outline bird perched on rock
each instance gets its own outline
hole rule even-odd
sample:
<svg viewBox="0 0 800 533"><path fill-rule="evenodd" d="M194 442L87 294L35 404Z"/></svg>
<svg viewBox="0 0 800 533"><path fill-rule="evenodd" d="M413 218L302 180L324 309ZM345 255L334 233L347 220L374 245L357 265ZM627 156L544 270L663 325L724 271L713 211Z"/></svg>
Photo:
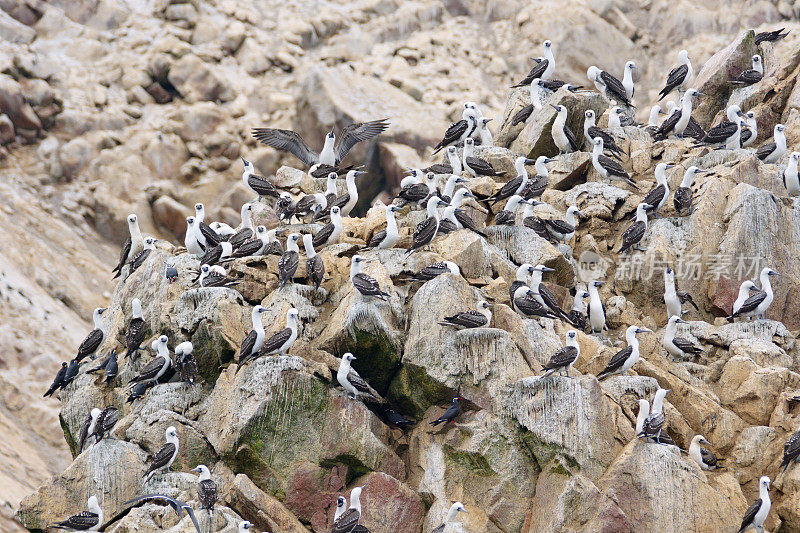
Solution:
<svg viewBox="0 0 800 533"><path fill-rule="evenodd" d="M433 172L428 172L423 176L422 181L414 183L402 189L396 198L401 201L401 205L404 206L410 203L418 205L426 201L431 197L436 195L436 179Z"/></svg>
<svg viewBox="0 0 800 533"><path fill-rule="evenodd" d="M413 274L404 281L408 281L427 282L443 274L449 273L456 276L460 276L460 270L457 264L451 261L442 261L430 265L423 268L419 271Z"/></svg>
<svg viewBox="0 0 800 533"><path fill-rule="evenodd" d="M211 474L207 466L200 464L191 471L198 473L198 477L197 494L202 508L208 511L211 517L213 514L214 506L218 498L218 493L217 486L211 477Z"/></svg>
<svg viewBox="0 0 800 533"><path fill-rule="evenodd" d="M693 201L693 193L692 188L694 184L696 176L707 173L707 171L702 170L695 166L690 166L685 172L679 187L675 191L673 198L675 208L679 216L688 209L691 215L691 208Z"/></svg>
<svg viewBox="0 0 800 533"><path fill-rule="evenodd" d="M744 303L748 300L752 293L759 290L757 286L750 280L745 280L740 286L737 297L733 303L731 309L731 314L728 318L729 321L734 321L734 317L740 316L739 311Z"/></svg>
<svg viewBox="0 0 800 533"><path fill-rule="evenodd" d="M148 469L144 475L142 484L146 484L154 475L160 472L169 472L170 467L177 456L179 448L179 441L176 428L170 425L165 432L165 438L166 442L152 457Z"/></svg>
<svg viewBox="0 0 800 533"><path fill-rule="evenodd" d="M513 302L517 289L523 286L527 286L528 280L533 273L534 267L529 263L524 263L516 269L515 275L515 279L509 286L509 299Z"/></svg>
<svg viewBox="0 0 800 533"><path fill-rule="evenodd" d="M144 246L143 250L133 257L128 264L129 267L126 279L141 266L143 265L155 249L155 245L156 239L148 236L144 240Z"/></svg>
<svg viewBox="0 0 800 533"><path fill-rule="evenodd" d="M198 367L197 361L193 353L194 347L190 341L186 341L177 345L174 350L175 358L174 365L182 381L193 385L197 379Z"/></svg>
<svg viewBox="0 0 800 533"><path fill-rule="evenodd" d="M495 203L508 198L514 195L521 195L527 184L529 179L528 173L525 165L533 164L537 161L524 157L517 157L514 164L517 176L504 184L501 189L488 198L487 201ZM541 156L545 162L552 161L543 156Z"/></svg>
<svg viewBox="0 0 800 533"><path fill-rule="evenodd" d="M604 282L596 280L589 283L587 287L589 293L588 316L590 328L592 333L598 332L602 337L602 333L606 326L605 313L604 306L599 295L599 288Z"/></svg>
<svg viewBox="0 0 800 533"><path fill-rule="evenodd" d="M444 523L437 527L438 528L433 529L431 533L444 533L446 528L448 528L448 526L452 527L452 524L457 524L457 517L459 512L466 512L466 510L461 502L455 502L450 507L446 516Z"/></svg>
<svg viewBox="0 0 800 533"><path fill-rule="evenodd" d="M412 238L412 244L406 251L406 255L410 254L414 251L422 247L427 246L433 241L438 232L439 224L439 215L437 207L447 205L437 196L432 196L427 201L427 218L416 226Z"/></svg>
<svg viewBox="0 0 800 533"><path fill-rule="evenodd" d="M568 315L569 321L577 328L581 331L585 331L587 324L586 306L585 305L584 300L589 297L589 293L585 291L577 290L573 300L573 306Z"/></svg>
<svg viewBox="0 0 800 533"><path fill-rule="evenodd" d="M361 398L370 403L384 403L385 401L355 370L351 368L351 362L357 359L349 352L343 355L337 373L337 381L353 399Z"/></svg>
<svg viewBox="0 0 800 533"><path fill-rule="evenodd" d="M593 139L592 162L594 169L607 181L614 179L621 180L637 189L636 183L617 161L603 154L604 144L602 137L597 137Z"/></svg>
<svg viewBox="0 0 800 533"><path fill-rule="evenodd" d="M653 207L649 204L645 203L641 203L637 206L636 213L636 220L624 231L622 238L622 245L618 252L622 253L633 247L641 251L645 251L639 244L643 238L647 230L648 225L647 218L647 209Z"/></svg>
<svg viewBox="0 0 800 533"><path fill-rule="evenodd" d="M798 172L798 168L800 161L800 152L791 152L786 169L782 172L783 183L789 196L800 196L800 173Z"/></svg>
<svg viewBox="0 0 800 533"><path fill-rule="evenodd" d="M351 490L350 499L350 505L348 509L337 518L334 522L331 533L350 533L357 525L361 517L361 508L360 497L363 487L356 487Z"/></svg>
<svg viewBox="0 0 800 533"><path fill-rule="evenodd" d="M509 198L504 207L504 209L497 213L494 218L494 225L499 226L511 226L515 225L516 219L516 211L520 203L526 203L533 202L527 200L516 194Z"/></svg>
<svg viewBox="0 0 800 533"><path fill-rule="evenodd" d="M102 509L98 503L97 497L93 495L88 498L87 505L87 510L81 512L55 524L49 526L50 528L77 531L98 531L103 524L104 520L104 514Z"/></svg>
<svg viewBox="0 0 800 533"><path fill-rule="evenodd" d="M390 204L385 207L385 214L387 223L386 228L377 232L372 235L364 249L376 249L380 250L392 248L396 243L399 238L399 233L395 213L401 210L398 205Z"/></svg>
<svg viewBox="0 0 800 533"><path fill-rule="evenodd" d="M318 290L325 276L325 268L322 257L317 254L313 245L313 236L310 234L303 234L303 240L306 256L306 271L309 283L314 286L315 290Z"/></svg>
<svg viewBox="0 0 800 533"><path fill-rule="evenodd" d="M492 315L489 303L485 300L481 300L477 305L477 309L457 313L451 316L446 316L439 324L443 326L453 326L459 329L471 329L481 327L485 327L490 324Z"/></svg>
<svg viewBox="0 0 800 533"><path fill-rule="evenodd" d="M566 345L551 356L549 360L543 368L545 372L542 376L542 378L549 376L557 371L565 371L568 378L569 376L569 370L580 355L580 346L577 341L577 331L571 330L566 333Z"/></svg>
<svg viewBox="0 0 800 533"><path fill-rule="evenodd" d="M65 379L67 372L68 366L68 362L63 362L53 381L47 391L43 395L44 398L50 396L65 385Z"/></svg>
<svg viewBox="0 0 800 533"><path fill-rule="evenodd" d="M232 287L239 283L239 281L235 279L227 277L227 272L222 266L218 265L208 266L210 265L203 264L200 268L200 275L198 282L201 287Z"/></svg>
<svg viewBox="0 0 800 533"><path fill-rule="evenodd" d="M298 319L299 313L297 309L293 307L287 312L286 319L286 327L265 340L261 348L255 357L273 355L286 356L289 350L298 337Z"/></svg>
<svg viewBox="0 0 800 533"><path fill-rule="evenodd" d="M681 337L676 337L678 323L687 323L675 314L669 318L668 323L666 327L662 343L667 352L679 361L694 355L699 355L703 353L702 348L695 345L689 340Z"/></svg>
<svg viewBox="0 0 800 533"><path fill-rule="evenodd" d="M299 251L298 242L301 237L299 233L291 233L287 238L287 242L285 251L282 255L278 263L278 275L280 282L279 288L284 287L287 282L293 282L293 278L299 265Z"/></svg>
<svg viewBox="0 0 800 533"><path fill-rule="evenodd" d="M322 247L331 245L337 243L342 232L342 218L340 210L338 206L332 206L330 213L330 222L324 226L315 234L312 242L315 249L321 249Z"/></svg>
<svg viewBox="0 0 800 533"><path fill-rule="evenodd" d="M752 62L752 68L743 71L735 78L729 82L733 85L742 87L752 85L762 80L764 73L762 57L757 54L752 56L751 60Z"/></svg>
<svg viewBox="0 0 800 533"><path fill-rule="evenodd" d="M764 267L760 274L761 289L747 298L735 312L729 317L730 319L743 316L754 316L761 319L765 319L765 314L772 303L774 298L774 294L769 277L780 275L769 267Z"/></svg>
<svg viewBox="0 0 800 533"><path fill-rule="evenodd" d="M702 435L695 435L692 440L689 447L688 452L689 457L699 465L702 470L714 470L721 467L720 463L724 460L718 460L716 456L710 451L702 447L701 444L711 445Z"/></svg>
<svg viewBox="0 0 800 533"><path fill-rule="evenodd" d="M544 222L549 233L555 240L565 243L571 240L579 223L579 219L582 215L577 206L569 206L565 212L565 216L563 220L555 219L546 219Z"/></svg>
<svg viewBox="0 0 800 533"><path fill-rule="evenodd" d="M398 413L392 407L386 407L384 410L384 416L387 422L390 427L400 429L404 431L414 425L414 421Z"/></svg>
<svg viewBox="0 0 800 533"><path fill-rule="evenodd" d="M465 170L474 177L482 176L497 177L505 175L505 171L497 171L488 161L474 156L474 141L471 137L464 140L464 146L462 154L462 163Z"/></svg>
<svg viewBox="0 0 800 533"><path fill-rule="evenodd" d="M92 316L94 324L94 328L86 337L79 347L75 359L78 363L88 356L93 356L105 338L105 326L101 316L106 310L106 308L95 308Z"/></svg>
<svg viewBox="0 0 800 533"><path fill-rule="evenodd" d="M131 379L130 383L135 383L143 381L151 382L155 382L164 375L171 364L171 360L168 347L168 337L162 334L158 339L156 344L157 356L150 361L136 376Z"/></svg>
<svg viewBox="0 0 800 533"><path fill-rule="evenodd" d="M121 249L117 266L111 271L115 274L112 279L115 279L121 275L121 271L124 265L128 264L136 255L142 251L144 243L143 238L138 223L138 219L136 214L130 213L127 218L128 227L129 231L129 235Z"/></svg>
<svg viewBox="0 0 800 533"><path fill-rule="evenodd" d="M266 309L260 305L256 305L251 312L252 328L241 344L237 361L239 366L258 353L263 345L265 338L265 332L262 317Z"/></svg>
<svg viewBox="0 0 800 533"><path fill-rule="evenodd" d="M597 379L601 380L612 375L619 374L623 374L632 368L640 358L639 342L635 335L651 330L632 325L626 329L625 337L628 346L614 355L606 366L604 370L597 375Z"/></svg>
<svg viewBox="0 0 800 533"><path fill-rule="evenodd" d="M457 396L452 399L450 407L438 418L430 422L430 425L436 426L442 423L454 423L455 418L461 413L461 408L458 400L463 400L463 398Z"/></svg>
<svg viewBox="0 0 800 533"><path fill-rule="evenodd" d="M659 443L666 419L663 410L663 402L669 389L659 388L655 394L649 415L644 421L642 429L637 436L640 438L644 438L648 441Z"/></svg>
<svg viewBox="0 0 800 533"><path fill-rule="evenodd" d="M342 195L333 200L331 207L336 206L340 208L341 215L344 217L349 216L358 201L358 190L355 181L356 177L367 174L366 172L357 170L351 170L347 172L345 180L346 190Z"/></svg>
<svg viewBox="0 0 800 533"><path fill-rule="evenodd" d="M797 462L800 458L800 429L793 433L785 443L784 448L782 461L780 467L781 469L778 477L781 476L792 462Z"/></svg>
<svg viewBox="0 0 800 533"><path fill-rule="evenodd" d="M666 202L669 196L670 192L668 181L666 175L666 170L675 166L675 165L661 162L657 165L654 173L656 181L656 186L647 193L641 202L651 206L648 210L653 212L654 218L658 218L658 211Z"/></svg>
<svg viewBox="0 0 800 533"><path fill-rule="evenodd" d="M747 510L742 521L742 523L738 533L742 533L752 527L759 533L763 533L763 525L768 515L771 508L771 501L769 495L769 491L771 482L768 476L762 476L759 481L759 497Z"/></svg>
<svg viewBox="0 0 800 533"><path fill-rule="evenodd" d="M565 321L569 322L568 315L564 312L554 294L542 282L543 273L555 270L544 265L540 264L534 267L531 274L530 287L535 298L542 306L553 311L553 313Z"/></svg>
<svg viewBox="0 0 800 533"><path fill-rule="evenodd" d="M557 315L553 313L550 309L544 306L537 300L538 294L534 292L531 288L523 284L517 287L512 298L512 305L515 311L527 318L547 318L558 319Z"/></svg>
<svg viewBox="0 0 800 533"><path fill-rule="evenodd" d="M549 80L553 75L555 68L555 62L553 50L552 41L547 40L543 42L543 51L544 57L536 63L527 75L521 81L516 84L511 86L512 88L528 86L535 79Z"/></svg>
<svg viewBox="0 0 800 533"><path fill-rule="evenodd" d="M593 147L594 138L599 137L603 139L604 145L603 143L604 149L609 151L612 155L618 159L622 151L617 145L613 135L596 126L596 116L594 110L589 109L584 112L585 118L583 126L584 130L584 136L590 147Z"/></svg>
<svg viewBox="0 0 800 533"><path fill-rule="evenodd" d="M667 266L664 275L664 284L665 286L664 299L667 309L668 318L674 315L681 317L683 313L682 308L682 304L688 302L698 311L700 310L693 300L690 294L684 291L680 291L676 289L675 276L674 270Z"/></svg>
<svg viewBox="0 0 800 533"><path fill-rule="evenodd" d="M77 448L79 453L83 450L89 436L94 433L94 431L97 420L101 413L101 409L95 407L91 409L90 413L85 419L78 437Z"/></svg>
<svg viewBox="0 0 800 533"><path fill-rule="evenodd" d="M350 279L355 289L364 297L374 297L386 301L391 296L387 293L382 291L377 281L373 277L361 272L361 263L365 261L363 257L355 254L351 259Z"/></svg>
<svg viewBox="0 0 800 533"><path fill-rule="evenodd" d="M738 105L732 105L727 108L726 114L727 120L724 120L707 131L705 136L693 146L704 146L723 147L729 150L739 149L741 146L741 137L742 119L744 115Z"/></svg>
<svg viewBox="0 0 800 533"><path fill-rule="evenodd" d="M263 176L256 174L255 169L253 164L241 157L244 167L242 175L242 180L245 186L252 191L257 194L259 198L266 196L272 197L277 199L279 195L275 185Z"/></svg>
<svg viewBox="0 0 800 533"><path fill-rule="evenodd" d="M785 126L782 124L776 124L773 133L773 140L766 143L757 149L756 153L757 157L766 163L774 164L780 159L787 150L787 142L785 134Z"/></svg>
<svg viewBox="0 0 800 533"><path fill-rule="evenodd" d="M447 129L442 140L434 147L433 154L448 146L461 144L477 130L477 118L475 110L469 109L465 109L462 113L462 119L450 125Z"/></svg>
<svg viewBox="0 0 800 533"><path fill-rule="evenodd" d="M676 88L680 91L688 89L693 77L693 68L687 51L682 49L679 53L679 65L671 70L668 75L664 88L659 93L659 97L658 101L660 101Z"/></svg>
<svg viewBox="0 0 800 533"><path fill-rule="evenodd" d="M557 114L551 128L551 133L554 143L559 150L559 155L579 150L580 148L574 133L567 124L568 112L566 107L562 105L550 105L556 110Z"/></svg>

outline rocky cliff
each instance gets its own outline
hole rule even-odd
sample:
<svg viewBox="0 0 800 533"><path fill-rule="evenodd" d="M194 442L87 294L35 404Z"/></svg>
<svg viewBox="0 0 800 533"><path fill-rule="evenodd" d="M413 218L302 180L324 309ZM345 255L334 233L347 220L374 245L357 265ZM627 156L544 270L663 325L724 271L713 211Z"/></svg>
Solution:
<svg viewBox="0 0 800 533"><path fill-rule="evenodd" d="M786 124L790 150L800 143L800 87L796 87L800 41L795 8L787 2L736 2L724 10L715 2L585 2L353 2L347 5L299 2L149 2L0 0L0 121L4 206L0 211L0 393L4 530L37 529L85 508L87 494L98 494L110 531L192 530L191 523L152 503L128 512L123 502L143 491L139 480L169 425L177 427L182 449L170 474L156 477L146 488L196 503L194 466L206 463L221 490L215 522L197 512L207 530L234 531L242 516L264 531L321 531L330 527L337 496L363 484L364 524L373 531L432 531L455 499L465 503L465 531L733 531L756 494L760 475L777 476L784 442L799 426L795 394L800 385L796 339L800 293L800 204L784 190L778 165L764 164L750 150L709 152L677 139L654 143L637 127L617 132L626 167L641 190L602 183L584 151L557 158L538 214L553 218L573 204L586 216L569 248L553 246L524 227L487 228L488 240L463 230L437 239L429 251L402 256L420 213L400 212L401 241L396 249L367 253L367 270L391 296L387 302L362 300L348 279L350 258L383 223L383 209L364 202L347 222L341 243L320 250L328 273L321 292L308 290L302 260L297 284L278 290L276 257L238 259L229 267L238 289L198 288L191 283L197 262L178 247L193 203L204 201L211 219L237 224L240 204L253 198L241 182L240 155L293 194L321 191L325 185L281 165L300 166L291 157L255 143L248 129L263 125L296 129L314 146L331 127L389 116L393 126L375 142L355 149L352 158L367 165L372 176L360 184L363 199L388 198L406 167L430 163L429 150L469 99L495 120L496 147L479 151L499 168L511 169L515 155L554 155L548 109L525 127L508 124L528 94L506 88L524 75L544 38L555 42L559 77L586 85L585 68L592 63L620 74L625 60L634 59L642 70L635 99L642 121L682 47L691 51L705 99L696 116L707 128L730 102L756 113L760 145L778 122ZM195 344L200 383L163 383L129 404L125 385L153 355L122 363L114 387L84 372L54 400L40 399L61 361L71 358L88 330L91 308L108 305L108 335L98 353L123 345L133 297L142 300L149 336L168 335L170 348L187 339ZM573 377L536 380L546 360L563 344L567 326L560 321L524 319L510 308L508 289L517 266L525 261L555 268L544 280L566 307L591 278L607 280L600 293L608 316L608 340L582 333ZM673 191L690 164L712 171L697 179L694 212L681 218L669 202L647 230L646 251L619 257L620 237L660 162L680 163L667 174ZM727 469L705 473L676 449L634 440L637 399L651 397L658 386L671 389L666 404L669 432L684 450L695 433L704 435ZM280 329L290 305L300 311L301 336L286 358L260 358L238 371L232 362L257 303L267 307L268 334ZM705 348L696 359L674 362L660 346L667 318L662 297L664 266L671 265L700 308L688 312L681 334ZM340 355L354 352L358 372L402 413L419 421L408 433L391 428L373 407L346 397L334 378ZM767 321L728 324L723 318L743 278L754 278L763 265L782 273ZM161 238L157 251L126 281L113 284L109 272L126 233L125 216L137 212L144 231ZM769 531L800 529L800 471L792 467L773 486ZM595 376L621 346L630 323L653 330L641 336L642 358L628 375L597 382ZM114 439L77 451L76 437L91 407L112 405L121 409ZM444 315L470 308L487 295L494 303L491 327L459 333L437 324ZM568 105L574 130L581 131L582 110L592 107L605 127L608 102L592 93L562 93L550 100ZM731 93L722 82L743 69L756 51L765 58L765 81ZM407 274L444 258L459 265L462 276L444 275L422 285L406 281ZM779 24L794 30L783 42L756 47L748 28L773 29ZM465 401L456 423L437 430L429 425L458 393ZM502 182L476 178L467 185L479 195L492 193ZM162 276L167 259L179 266L180 280L171 285ZM271 205L260 202L258 223L277 225ZM487 216L474 204L468 211L482 226Z"/></svg>

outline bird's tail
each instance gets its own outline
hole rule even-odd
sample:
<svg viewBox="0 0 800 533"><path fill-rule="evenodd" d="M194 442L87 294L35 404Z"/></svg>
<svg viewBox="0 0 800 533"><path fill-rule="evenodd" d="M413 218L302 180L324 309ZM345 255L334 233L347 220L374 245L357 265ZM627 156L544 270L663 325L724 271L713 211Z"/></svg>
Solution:
<svg viewBox="0 0 800 533"><path fill-rule="evenodd" d="M782 476L787 468L791 461L783 461L781 467L782 465L782 468L780 472L776 478L776 481Z"/></svg>

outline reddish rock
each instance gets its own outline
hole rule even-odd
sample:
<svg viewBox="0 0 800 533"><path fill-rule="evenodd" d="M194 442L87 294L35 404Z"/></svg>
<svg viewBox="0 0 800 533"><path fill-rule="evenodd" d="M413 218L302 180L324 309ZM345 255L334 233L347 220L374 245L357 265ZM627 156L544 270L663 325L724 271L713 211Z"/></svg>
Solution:
<svg viewBox="0 0 800 533"><path fill-rule="evenodd" d="M352 486L363 486L363 490L361 495L362 515L361 523L371 531L375 531L399 533L419 533L426 513L426 509L419 495L405 484L386 474L379 472L373 472L359 479Z"/></svg>

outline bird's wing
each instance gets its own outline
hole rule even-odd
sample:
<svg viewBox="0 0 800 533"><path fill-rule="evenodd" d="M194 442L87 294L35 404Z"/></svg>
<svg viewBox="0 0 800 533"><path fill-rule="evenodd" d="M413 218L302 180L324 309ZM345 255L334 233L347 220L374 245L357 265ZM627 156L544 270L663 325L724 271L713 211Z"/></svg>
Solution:
<svg viewBox="0 0 800 533"><path fill-rule="evenodd" d="M349 193L347 192L346 192L336 198L332 203L331 206L337 206L341 208L342 208L350 201L351 197Z"/></svg>
<svg viewBox="0 0 800 533"><path fill-rule="evenodd" d="M367 248L373 248L378 246L386 237L387 233L385 229L377 232L373 234L367 244Z"/></svg>
<svg viewBox="0 0 800 533"><path fill-rule="evenodd" d="M347 380L355 389L364 394L372 396L376 398L376 399L380 399L380 395L353 369L351 368L347 376Z"/></svg>
<svg viewBox="0 0 800 533"><path fill-rule="evenodd" d="M679 121L682 115L682 111L679 109L677 109L667 117L657 129L654 134L654 136L665 136L669 134L675 127Z"/></svg>
<svg viewBox="0 0 800 533"><path fill-rule="evenodd" d="M565 124L564 127L564 133L567 138L569 143L571 147L574 151L578 151L580 149L580 145L577 140L576 136L569 126Z"/></svg>
<svg viewBox="0 0 800 533"><path fill-rule="evenodd" d="M468 311L462 312L449 317L445 317L445 320L450 323L468 328L480 327L487 325L488 322L486 316L479 312L472 310Z"/></svg>
<svg viewBox="0 0 800 533"><path fill-rule="evenodd" d="M628 174L617 161L607 156L601 154L598 158L598 161L602 167L608 171L611 175L623 177L630 179Z"/></svg>
<svg viewBox="0 0 800 533"><path fill-rule="evenodd" d="M680 65L669 72L664 89L660 92L665 96L676 87L682 84L688 73L688 65Z"/></svg>
<svg viewBox="0 0 800 533"><path fill-rule="evenodd" d="M78 454L82 450L86 440L88 436L88 430L90 426L92 418L90 414L85 420L83 424L79 435L78 444Z"/></svg>
<svg viewBox="0 0 800 533"><path fill-rule="evenodd" d="M629 104L630 102L627 97L627 93L621 81L606 71L602 70L600 75L602 80L605 84L608 92L609 92L622 103Z"/></svg>
<svg viewBox="0 0 800 533"><path fill-rule="evenodd" d="M749 297L742 305L739 310L737 314L741 314L749 312L755 310L761 302L763 302L766 297L766 292L762 291L758 291L758 292Z"/></svg>
<svg viewBox="0 0 800 533"><path fill-rule="evenodd" d="M306 165L311 166L318 162L319 155L311 149L301 136L295 132L290 130L267 128L256 128L252 130L253 136L262 143L282 151L287 151L291 153Z"/></svg>
<svg viewBox="0 0 800 533"><path fill-rule="evenodd" d="M451 124L446 131L442 140L436 147L438 149L458 141L462 135L466 132L469 126L468 122L465 120L460 120Z"/></svg>
<svg viewBox="0 0 800 533"><path fill-rule="evenodd" d="M291 328L285 328L265 340L264 344L259 353L260 354L267 355L278 350L280 348L286 343L291 336L292 332Z"/></svg>
<svg viewBox="0 0 800 533"><path fill-rule="evenodd" d="M151 360L139 373L131 382L153 379L164 365L165 359L163 356L158 356Z"/></svg>
<svg viewBox="0 0 800 533"><path fill-rule="evenodd" d="M576 348L572 346L567 346L557 351L550 359L544 368L547 370L565 367L571 363L577 358L578 352Z"/></svg>
<svg viewBox="0 0 800 533"><path fill-rule="evenodd" d="M512 86L513 87L518 87L530 85L533 80L537 78L540 78L547 68L550 60L544 59L535 64L526 76L519 83Z"/></svg>
<svg viewBox="0 0 800 533"><path fill-rule="evenodd" d="M333 525L332 533L350 533L360 519L360 512L351 508L344 512Z"/></svg>
<svg viewBox="0 0 800 533"><path fill-rule="evenodd" d="M175 445L172 443L166 443L158 450L151 460L149 471L153 471L162 468L167 465L174 454L176 449Z"/></svg>
<svg viewBox="0 0 800 533"><path fill-rule="evenodd" d="M693 353L698 351L698 349L692 342L687 339L680 337L673 338L673 343L681 350L688 353Z"/></svg>
<svg viewBox="0 0 800 533"><path fill-rule="evenodd" d="M516 217L514 212L506 210L502 210L495 216L494 221L494 225L515 225Z"/></svg>
<svg viewBox="0 0 800 533"><path fill-rule="evenodd" d="M72 529L78 531L84 531L98 524L99 520L99 516L92 512L88 511L84 511L76 515L74 515L63 521L57 524L58 528L63 529Z"/></svg>
<svg viewBox="0 0 800 533"><path fill-rule="evenodd" d="M787 459L793 459L800 456L800 431L797 431L787 440L784 446L784 462Z"/></svg>
<svg viewBox="0 0 800 533"><path fill-rule="evenodd" d="M414 231L413 240L414 243L425 243L430 242L435 235L438 228L435 218L429 217L418 225Z"/></svg>
<svg viewBox="0 0 800 533"><path fill-rule="evenodd" d="M604 149L617 149L615 140L613 136L607 132L597 126L592 126L588 128L587 133L592 140L598 137L602 138L604 142Z"/></svg>
<svg viewBox="0 0 800 533"><path fill-rule="evenodd" d="M383 293L380 289L379 284L374 278L363 273L357 273L353 278L353 283L357 290L363 294L369 295L374 294L379 294Z"/></svg>
<svg viewBox="0 0 800 533"><path fill-rule="evenodd" d="M127 261L131 250L132 244L132 240L130 235L126 240L121 249L118 264L112 272L118 272L124 265Z"/></svg>
<svg viewBox="0 0 800 533"><path fill-rule="evenodd" d="M743 125L740 136L740 141L742 144L746 143L753 134L753 132L748 128Z"/></svg>
<svg viewBox="0 0 800 533"><path fill-rule="evenodd" d="M478 229L475 223L472 219L466 212L460 211L456 211L454 215L457 221L465 228L472 231L477 233L482 236L486 237L486 234ZM449 271L445 265L445 271Z"/></svg>
<svg viewBox="0 0 800 533"><path fill-rule="evenodd" d="M389 125L386 118L363 123L353 123L343 128L340 134L335 151L337 155L337 162L342 161L349 151L356 143L368 140L378 135L387 129Z"/></svg>
<svg viewBox="0 0 800 533"><path fill-rule="evenodd" d="M688 302L697 310L699 311L699 308L689 293L685 291L676 291L676 294L682 304Z"/></svg>
<svg viewBox="0 0 800 533"><path fill-rule="evenodd" d="M548 226L552 227L555 232L562 234L567 234L575 231L575 227L563 220L559 220L546 220L545 222Z"/></svg>
<svg viewBox="0 0 800 533"><path fill-rule="evenodd" d="M622 350L618 351L611 359L602 373L609 373L619 369L630 356L633 350L632 347L628 346Z"/></svg>
<svg viewBox="0 0 800 533"><path fill-rule="evenodd" d="M101 427L99 429L104 433L112 429L119 420L119 410L114 407L109 407L104 409L100 416L96 425ZM98 429L96 428L95 432L98 433Z"/></svg>
<svg viewBox="0 0 800 533"><path fill-rule="evenodd" d="M534 104L528 104L515 113L511 119L511 126L514 126L527 120L534 111Z"/></svg>
<svg viewBox="0 0 800 533"><path fill-rule="evenodd" d="M711 128L703 139L704 143L713 144L725 141L727 139L736 132L737 126L732 122L724 121L719 124Z"/></svg>
<svg viewBox="0 0 800 533"><path fill-rule="evenodd" d="M141 318L135 318L130 321L125 335L126 343L126 348L129 350L135 350L140 346L146 335L147 327L146 322Z"/></svg>
<svg viewBox="0 0 800 533"><path fill-rule="evenodd" d="M480 158L474 157L467 157L466 160L467 165L474 170L477 174L482 175L487 175L489 176L498 175L498 173L490 163Z"/></svg>
<svg viewBox="0 0 800 533"><path fill-rule="evenodd" d="M333 233L334 229L333 223L328 223L319 230L314 236L312 240L313 246L316 248L323 246L326 243Z"/></svg>
<svg viewBox="0 0 800 533"><path fill-rule="evenodd" d="M292 251L286 251L281 257L278 264L279 275L281 279L286 279L293 276L299 265L299 256L298 252Z"/></svg>
<svg viewBox="0 0 800 533"><path fill-rule="evenodd" d="M753 69L749 69L744 71L736 78L731 83L742 85L750 85L759 82L763 78L763 74Z"/></svg>
<svg viewBox="0 0 800 533"><path fill-rule="evenodd" d="M250 239L245 242L238 247L231 255L232 258L248 257L255 254L260 251L264 243L259 239Z"/></svg>
<svg viewBox="0 0 800 533"><path fill-rule="evenodd" d="M233 249L236 249L241 246L244 242L253 237L253 230L249 228L243 228L235 234L228 239Z"/></svg>
<svg viewBox="0 0 800 533"><path fill-rule="evenodd" d="M768 142L761 146L757 149L756 154L759 159L764 159L777 149L775 142Z"/></svg>
<svg viewBox="0 0 800 533"><path fill-rule="evenodd" d="M747 510L743 518L741 526L740 531L742 531L752 523L762 504L762 500L760 498L753 502Z"/></svg>
<svg viewBox="0 0 800 533"><path fill-rule="evenodd" d="M692 202L693 194L691 188L685 187L681 187L676 190L674 194L674 198L675 204L677 209L684 209L689 206Z"/></svg>
<svg viewBox="0 0 800 533"><path fill-rule="evenodd" d="M210 508L217 500L217 496L218 492L216 483L210 479L206 479L199 482L198 487L198 496L204 508Z"/></svg>
<svg viewBox="0 0 800 533"><path fill-rule="evenodd" d="M256 175L251 175L248 180L249 186L258 194L262 196L270 196L277 197L278 193L274 184L262 176Z"/></svg>
<svg viewBox="0 0 800 533"><path fill-rule="evenodd" d="M499 201L509 197L515 193L522 183L522 176L517 176L503 185L500 190L490 198Z"/></svg>
<svg viewBox="0 0 800 533"><path fill-rule="evenodd" d="M220 240L220 236L209 226L204 222L199 222L199 228L201 233L206 240L208 246L217 246Z"/></svg>
<svg viewBox="0 0 800 533"><path fill-rule="evenodd" d="M717 465L717 457L710 451L704 448L701 448L701 457L704 463L712 468Z"/></svg>
<svg viewBox="0 0 800 533"><path fill-rule="evenodd" d="M690 117L685 133L688 132L689 136L697 140L701 140L705 136L705 132L702 126L698 122L694 117Z"/></svg>
<svg viewBox="0 0 800 533"><path fill-rule="evenodd" d="M96 351L102 342L104 335L101 329L93 329L88 335L81 344L78 350L79 358L81 358Z"/></svg>
<svg viewBox="0 0 800 533"><path fill-rule="evenodd" d="M642 201L642 202L650 205L656 207L661 201L666 193L666 189L664 185L658 185L648 192Z"/></svg>
<svg viewBox="0 0 800 533"><path fill-rule="evenodd" d="M623 243L634 243L639 242L643 236L645 232L646 228L646 224L641 221L637 221L627 228L623 234Z"/></svg>
<svg viewBox="0 0 800 533"><path fill-rule="evenodd" d="M135 256L129 263L130 267L130 271L132 272L138 269L147 259L152 251L151 249L144 249Z"/></svg>

